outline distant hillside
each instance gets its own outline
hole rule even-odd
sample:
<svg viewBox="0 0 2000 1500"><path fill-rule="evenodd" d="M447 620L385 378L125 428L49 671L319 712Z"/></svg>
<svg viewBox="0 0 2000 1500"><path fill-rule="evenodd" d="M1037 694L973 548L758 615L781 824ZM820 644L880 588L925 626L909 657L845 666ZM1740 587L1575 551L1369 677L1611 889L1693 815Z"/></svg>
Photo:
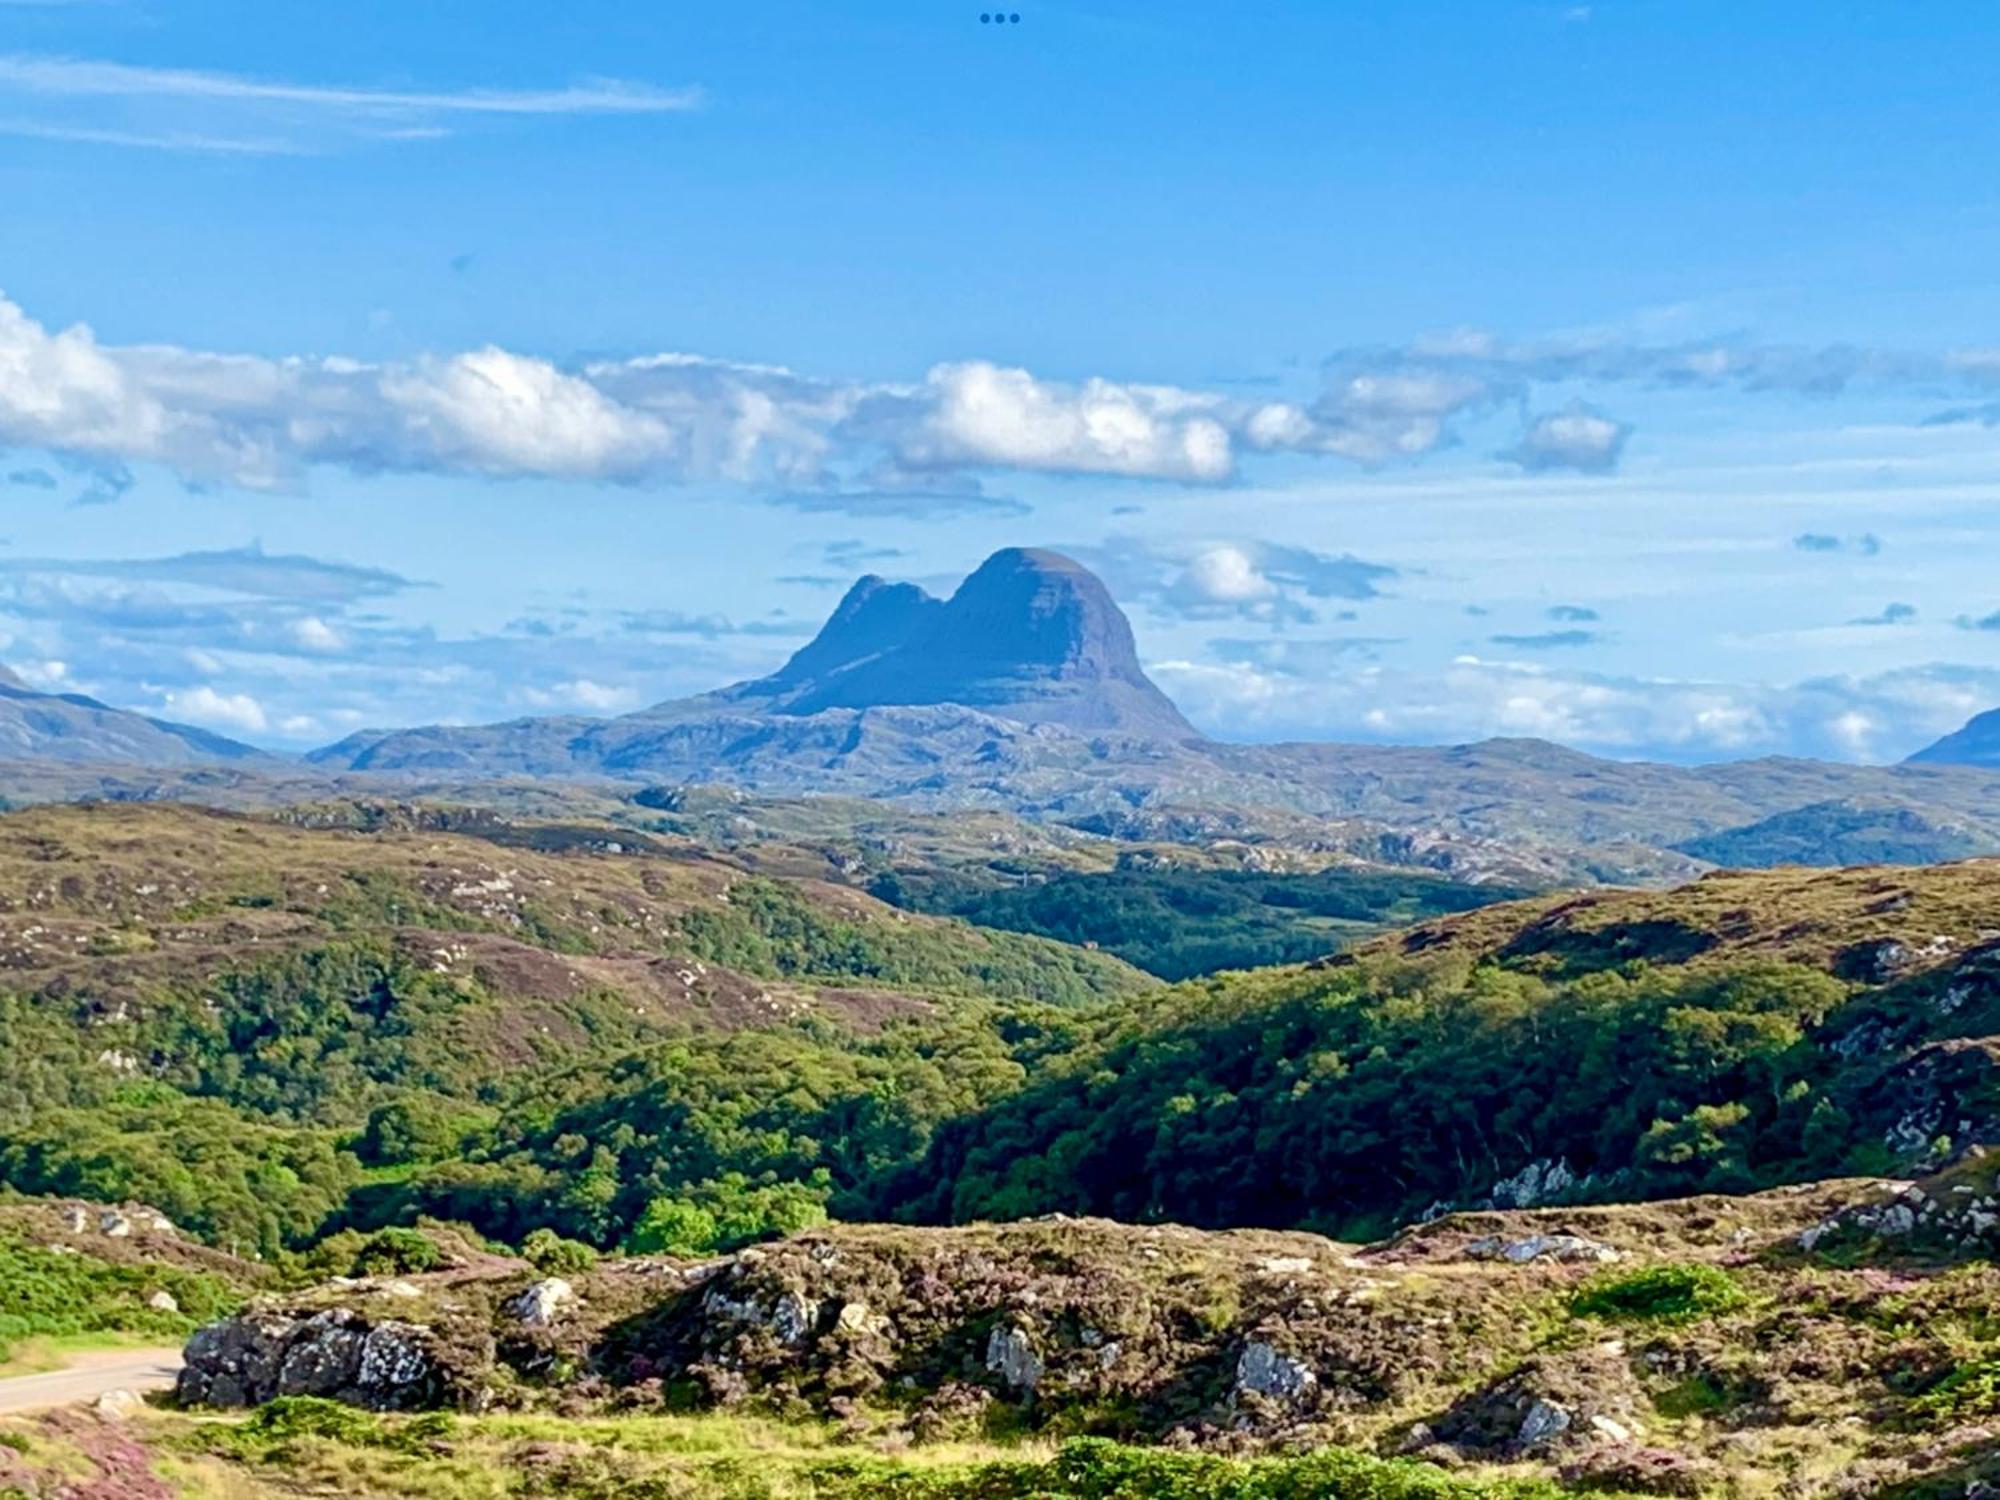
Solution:
<svg viewBox="0 0 2000 1500"><path fill-rule="evenodd" d="M1909 757L1907 763L1914 765L1955 765L1985 767L2000 767L2000 708L1976 715L1958 730L1947 735Z"/></svg>
<svg viewBox="0 0 2000 1500"><path fill-rule="evenodd" d="M30 689L13 673L0 667L0 759L14 758L74 764L180 767L212 762L277 764L279 758L205 730L114 708L83 695L48 693Z"/></svg>
<svg viewBox="0 0 2000 1500"><path fill-rule="evenodd" d="M1926 764L1884 769L1777 758L1693 768L1610 761L1542 741L1514 739L1451 747L1219 743L1199 737L1139 666L1129 625L1099 579L1053 552L1011 548L993 555L947 600L869 575L852 586L818 636L773 675L609 720L559 716L472 727L439 726L359 733L308 757L325 772L453 778L597 778L665 784L727 783L769 798L805 795L887 799L927 809L999 809L1135 838L1184 837L1220 823L1266 832L1298 818L1336 822L1326 835L1352 851L1372 840L1376 858L1487 880L1661 881L1694 873L1700 865L1928 858L2000 852L2000 776L1981 768ZM1895 825L1873 829L1840 807L1897 806Z"/></svg>
<svg viewBox="0 0 2000 1500"><path fill-rule="evenodd" d="M1945 820L1918 807L1878 799L1849 798L1811 804L1740 827L1686 841L1676 846L1683 853L1724 867L1761 868L1783 865L1923 864L1945 862L2000 851L2000 829L1963 819Z"/></svg>

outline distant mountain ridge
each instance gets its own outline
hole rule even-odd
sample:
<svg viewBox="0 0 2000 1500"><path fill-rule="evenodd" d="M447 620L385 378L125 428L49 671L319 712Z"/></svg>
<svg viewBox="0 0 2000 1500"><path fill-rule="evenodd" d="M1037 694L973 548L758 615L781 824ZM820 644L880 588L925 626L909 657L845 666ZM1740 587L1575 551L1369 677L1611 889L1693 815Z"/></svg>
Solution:
<svg viewBox="0 0 2000 1500"><path fill-rule="evenodd" d="M2000 708L1977 714L1960 728L1910 756L1905 763L1915 765L1955 765L2000 768Z"/></svg>
<svg viewBox="0 0 2000 1500"><path fill-rule="evenodd" d="M187 766L213 762L276 762L276 756L206 730L113 707L81 694L48 693L32 689L13 671L0 666L0 759L40 760L69 764L127 764L157 766Z"/></svg>
<svg viewBox="0 0 2000 1500"><path fill-rule="evenodd" d="M312 795L314 785L428 787L460 801L520 798L519 779L592 784L615 800L637 788L715 783L760 797L848 796L932 811L991 809L1120 838L1163 842L1264 841L1446 871L1464 879L1639 883L1686 878L1709 864L1913 862L2000 851L2000 766L1959 765L1932 751L1894 768L1775 758L1693 767L1605 760L1546 741L1511 739L1456 746L1222 743L1203 738L1143 672L1128 623L1102 582L1074 560L1046 550L1009 548L988 559L947 599L872 575L857 580L814 638L769 675L610 719L570 716L362 732L297 760L83 699L0 682L0 764L0 794L19 802L59 795L166 798L266 807ZM117 767L153 767L150 781Z"/></svg>
<svg viewBox="0 0 2000 1500"><path fill-rule="evenodd" d="M997 768L1024 737L1033 741L1036 759L1062 736L1108 736L1140 759L1205 743L1142 669L1129 622L1098 578L1071 558L1043 549L1008 548L993 554L945 601L915 585L866 576L854 583L816 637L771 675L608 720L534 717L496 725L361 732L307 756L311 763L365 771L491 771L535 775L659 775L674 779L709 779L735 771L748 786L798 786L810 757L828 785L852 789L839 768L856 759L870 767L863 780L883 796L975 757Z"/></svg>

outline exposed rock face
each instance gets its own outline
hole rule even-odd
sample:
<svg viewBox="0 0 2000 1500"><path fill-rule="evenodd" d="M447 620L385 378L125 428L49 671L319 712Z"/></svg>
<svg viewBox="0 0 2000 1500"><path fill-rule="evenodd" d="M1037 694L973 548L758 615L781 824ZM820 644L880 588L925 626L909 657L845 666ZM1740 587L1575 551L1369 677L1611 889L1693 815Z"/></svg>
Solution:
<svg viewBox="0 0 2000 1500"><path fill-rule="evenodd" d="M872 573L855 582L813 641L793 655L779 673L738 690L747 695L823 683L907 644L932 624L945 605L914 583L892 584Z"/></svg>
<svg viewBox="0 0 2000 1500"><path fill-rule="evenodd" d="M1027 1331L1017 1326L1009 1324L996 1326L989 1337L985 1363L988 1370L999 1375L1004 1383L1014 1390L1033 1391L1042 1378L1043 1364Z"/></svg>
<svg viewBox="0 0 2000 1500"><path fill-rule="evenodd" d="M1268 1341L1254 1340L1245 1345L1236 1365L1235 1388L1238 1393L1248 1393L1288 1400L1302 1396L1317 1384L1317 1377L1307 1365L1282 1353Z"/></svg>
<svg viewBox="0 0 2000 1500"><path fill-rule="evenodd" d="M1467 1456L1513 1458L1630 1439L1639 1431L1638 1411L1645 1405L1623 1346L1606 1345L1531 1358L1495 1383L1461 1398L1434 1426L1437 1437Z"/></svg>
<svg viewBox="0 0 2000 1500"><path fill-rule="evenodd" d="M911 584L891 585L872 575L855 584L820 634L773 676L728 691L735 701L765 699L780 713L803 716L829 709L957 704L1023 723L1174 739L1195 739L1195 732L1144 674L1129 625L1101 581L1068 557L1043 550L1007 549L991 556L948 601L938 601Z"/></svg>
<svg viewBox="0 0 2000 1500"><path fill-rule="evenodd" d="M199 1329L189 1341L175 1394L184 1403L225 1407L257 1405L280 1396L307 1395L324 1397L375 1410L413 1410L465 1403L473 1391L462 1383L431 1328L392 1320L373 1321L355 1310L337 1307L304 1314L275 1310L255 1311Z"/></svg>

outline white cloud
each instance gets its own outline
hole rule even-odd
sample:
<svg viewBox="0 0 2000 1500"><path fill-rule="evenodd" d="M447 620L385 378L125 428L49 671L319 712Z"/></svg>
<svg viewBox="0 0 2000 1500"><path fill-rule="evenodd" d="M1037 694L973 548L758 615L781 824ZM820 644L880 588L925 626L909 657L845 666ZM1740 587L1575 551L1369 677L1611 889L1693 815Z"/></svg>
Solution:
<svg viewBox="0 0 2000 1500"><path fill-rule="evenodd" d="M1194 604L1216 604L1237 605L1268 600L1278 593L1277 585L1259 570L1248 554L1238 546L1216 545L1204 549L1195 556L1169 591L1171 595Z"/></svg>
<svg viewBox="0 0 2000 1500"><path fill-rule="evenodd" d="M1533 473L1566 468L1586 473L1605 473L1615 468L1631 427L1612 419L1577 399L1560 410L1534 416L1514 447L1502 455Z"/></svg>
<svg viewBox="0 0 2000 1500"><path fill-rule="evenodd" d="M362 143L422 142L449 136L453 123L479 118L663 115L700 108L701 90L597 78L549 89L403 89L315 84L190 69L151 67L72 57L0 54L0 107L12 102L16 108L0 115L0 134L87 145L256 156L312 154Z"/></svg>
<svg viewBox="0 0 2000 1500"><path fill-rule="evenodd" d="M337 651L345 644L342 636L324 621L316 616L305 616L291 622L289 628L292 637L301 646L310 651Z"/></svg>
<svg viewBox="0 0 2000 1500"><path fill-rule="evenodd" d="M926 410L917 433L904 445L906 461L919 467L965 465L1166 478L1210 483L1229 478L1234 468L1231 434L1223 419L1226 408L1220 398L1163 386L1126 385L1095 378L1073 388L1039 380L1026 370L972 361L934 367L923 390Z"/></svg>
<svg viewBox="0 0 2000 1500"><path fill-rule="evenodd" d="M639 696L629 688L606 685L581 676L546 688L523 688L517 695L521 701L532 707L546 709L557 708L580 709L600 713L620 712L635 705Z"/></svg>
<svg viewBox="0 0 2000 1500"><path fill-rule="evenodd" d="M83 324L53 332L0 298L0 441L97 466L88 499L115 499L130 462L158 463L189 479L272 489L295 485L314 467L651 484L713 479L775 486L801 507L855 512L1019 509L1019 502L983 494L977 472L988 469L1226 484L1249 453L1331 456L1370 466L1420 457L1455 442L1454 425L1526 400L1536 379L1830 389L1861 379L1992 384L1985 366L1848 351L1509 346L1463 334L1441 343L1338 357L1317 402L1247 402L1214 392L1097 378L1068 383L976 359L937 365L916 384L828 380L777 367L666 353L568 366L495 347L380 364L313 354L275 358L171 347L105 345ZM1616 466L1630 427L1580 401L1530 418L1507 457L1526 468L1606 472Z"/></svg>
<svg viewBox="0 0 2000 1500"><path fill-rule="evenodd" d="M46 692L67 691L70 687L70 668L65 661L58 659L20 661L13 666L19 675L33 687Z"/></svg>
<svg viewBox="0 0 2000 1500"><path fill-rule="evenodd" d="M164 696L165 712L169 717L248 734L263 733L268 727L267 715L257 700L246 694L225 694L205 684L190 688L168 691Z"/></svg>

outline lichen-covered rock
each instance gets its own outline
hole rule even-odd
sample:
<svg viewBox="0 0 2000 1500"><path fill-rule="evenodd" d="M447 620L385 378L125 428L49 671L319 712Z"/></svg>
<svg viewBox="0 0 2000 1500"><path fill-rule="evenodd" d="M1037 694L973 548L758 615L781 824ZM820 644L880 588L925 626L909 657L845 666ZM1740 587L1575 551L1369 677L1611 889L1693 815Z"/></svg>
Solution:
<svg viewBox="0 0 2000 1500"><path fill-rule="evenodd" d="M575 1300L575 1292L571 1282L559 1277L550 1277L532 1283L508 1303L509 1310L518 1322L529 1327L548 1327L554 1324L564 1308Z"/></svg>
<svg viewBox="0 0 2000 1500"><path fill-rule="evenodd" d="M1317 1376L1307 1365L1282 1353L1270 1342L1254 1340L1245 1345L1236 1363L1235 1386L1236 1392L1292 1400L1304 1395L1317 1384Z"/></svg>
<svg viewBox="0 0 2000 1500"><path fill-rule="evenodd" d="M1430 1425L1438 1438L1466 1455L1484 1458L1514 1458L1603 1442L1611 1432L1630 1435L1638 1428L1638 1411L1645 1402L1624 1347L1611 1343L1589 1348L1535 1356L1493 1384L1466 1393Z"/></svg>
<svg viewBox="0 0 2000 1500"><path fill-rule="evenodd" d="M1044 1365L1027 1330L1011 1324L1000 1324L992 1329L987 1342L985 1365L988 1370L998 1375L1007 1386L1018 1391L1033 1391L1042 1378Z"/></svg>
<svg viewBox="0 0 2000 1500"><path fill-rule="evenodd" d="M234 1407L256 1405L280 1396L320 1396L375 1410L413 1410L479 1403L481 1370L453 1360L432 1328L394 1320L373 1321L355 1309L332 1307L315 1311L257 1310L198 1329L187 1344L176 1393L183 1404Z"/></svg>

